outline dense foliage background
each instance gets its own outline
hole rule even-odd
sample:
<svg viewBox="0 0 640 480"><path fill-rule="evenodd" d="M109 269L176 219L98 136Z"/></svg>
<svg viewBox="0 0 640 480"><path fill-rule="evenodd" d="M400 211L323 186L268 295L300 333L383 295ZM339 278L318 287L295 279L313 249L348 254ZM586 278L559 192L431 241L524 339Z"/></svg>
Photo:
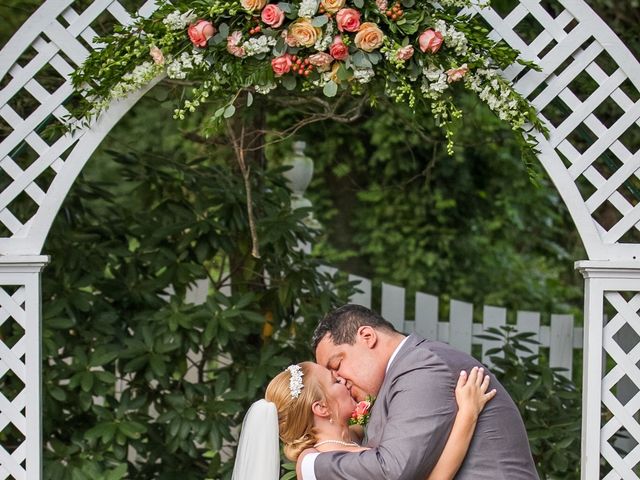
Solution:
<svg viewBox="0 0 640 480"><path fill-rule="evenodd" d="M573 260L585 257L577 234L557 193L542 170L531 183L511 134L487 110L467 99L472 112L459 127L455 156L444 153L445 142L426 111L416 116L395 104L365 113L353 124L320 123L304 127L294 138L269 148L261 169L255 169L254 191L263 257L258 262L250 257L244 190L223 137L201 138L198 115L178 124L170 118L181 85L167 84L157 87L138 104L110 134L74 186L57 219L44 250L53 257L44 274L45 437L47 444L45 474L47 479L116 479L229 478L231 449L221 448L242 419L242 414L270 377L292 361L310 357L304 340L320 314L346 298L349 286L316 271L321 261L350 272L447 297L548 312L580 312L582 303L581 280L573 270ZM579 409L579 391L535 359L513 354L523 340L517 337L497 364L526 421L536 459L544 478L576 478L579 447L579 417L565 414ZM277 167L291 150L291 140L306 140L308 154L316 161L316 174L308 192L323 227L318 236L301 221L307 212L290 212L289 197ZM639 1L589 0L636 54L640 51L636 29L640 16ZM0 4L0 46L42 2L8 0ZM212 286L205 304L197 307L185 301L189 283L209 275ZM269 109L265 118L269 125L290 125L299 115L291 109ZM315 256L304 256L295 248L301 242L312 242ZM494 0L498 11L514 1ZM3 331L5 339L20 333ZM3 445L12 440L4 431Z"/></svg>

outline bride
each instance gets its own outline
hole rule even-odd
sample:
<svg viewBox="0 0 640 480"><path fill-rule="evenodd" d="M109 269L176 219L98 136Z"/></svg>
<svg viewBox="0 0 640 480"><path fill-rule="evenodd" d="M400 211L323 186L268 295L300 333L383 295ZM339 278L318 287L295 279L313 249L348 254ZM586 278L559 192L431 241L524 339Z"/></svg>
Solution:
<svg viewBox="0 0 640 480"><path fill-rule="evenodd" d="M279 439L283 442L285 457L294 462L304 450L314 448L320 452L340 450L357 452L367 450L358 443L362 440L362 430L359 426L349 427L348 422L355 408L356 404L345 385L335 379L329 370L311 361L289 366L269 383L264 398L254 403L245 417L238 446L232 480L278 480L280 475L280 462ZM455 391L458 410L454 424L444 449L428 480L452 480L464 459L476 425L477 419L485 404L495 396L495 389L488 392L489 376L484 374L483 369L474 367L468 375L464 370L460 374Z"/></svg>

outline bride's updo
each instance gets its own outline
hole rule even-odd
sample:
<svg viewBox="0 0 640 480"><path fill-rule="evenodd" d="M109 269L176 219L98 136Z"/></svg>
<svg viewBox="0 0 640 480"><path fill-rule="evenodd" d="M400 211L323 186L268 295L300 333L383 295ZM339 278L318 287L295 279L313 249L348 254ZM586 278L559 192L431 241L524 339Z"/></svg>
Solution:
<svg viewBox="0 0 640 480"><path fill-rule="evenodd" d="M316 442L316 437L313 429L314 417L311 406L314 402L325 400L326 395L316 377L312 372L312 362L303 362L298 364L303 374L302 381L304 385L297 398L293 398L290 386L291 373L288 369L277 375L269 384L266 390L265 399L275 404L277 408L280 438L284 444L284 453L289 460L296 461L301 452L313 446Z"/></svg>

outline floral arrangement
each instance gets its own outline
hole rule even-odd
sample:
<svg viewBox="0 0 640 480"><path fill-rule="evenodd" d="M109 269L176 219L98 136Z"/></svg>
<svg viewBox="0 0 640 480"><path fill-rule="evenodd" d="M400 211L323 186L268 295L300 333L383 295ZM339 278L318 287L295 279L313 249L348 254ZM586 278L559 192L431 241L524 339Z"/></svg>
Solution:
<svg viewBox="0 0 640 480"><path fill-rule="evenodd" d="M148 18L136 18L132 25L117 28L114 34L100 39L104 47L89 56L83 66L74 73L74 84L83 94L85 101L75 114L88 121L115 100L143 87L159 75L192 82L191 96L175 111L174 117L179 119L214 99L221 102L212 118L221 121L234 115L240 92L247 92L246 107L253 103L253 94L286 94L335 96L339 94L367 95L372 105L376 105L380 97L388 97L415 108L417 102L426 102L448 139L448 150L452 153L453 122L463 115L455 94L455 88L464 88L474 93L514 130L522 135L524 149L534 153L536 143L531 130L545 131L533 108L500 73L515 61L536 69L532 64L518 59L518 51L488 38L489 33L472 15L459 13L482 7L469 0L210 0L161 2L158 9Z"/></svg>
<svg viewBox="0 0 640 480"><path fill-rule="evenodd" d="M349 425L359 425L366 426L369 420L370 414L370 410L375 400L373 396L367 396L365 400L358 403L355 408L349 420Z"/></svg>

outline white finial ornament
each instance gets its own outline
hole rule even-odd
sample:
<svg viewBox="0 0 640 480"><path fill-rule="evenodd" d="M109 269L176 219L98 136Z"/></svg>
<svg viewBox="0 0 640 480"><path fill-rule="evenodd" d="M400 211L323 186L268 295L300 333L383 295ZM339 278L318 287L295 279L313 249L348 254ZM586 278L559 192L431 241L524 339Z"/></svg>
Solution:
<svg viewBox="0 0 640 480"><path fill-rule="evenodd" d="M304 375L300 366L295 364L288 367L287 369L291 374L289 386L292 398L298 398L304 385L303 386L302 376Z"/></svg>

